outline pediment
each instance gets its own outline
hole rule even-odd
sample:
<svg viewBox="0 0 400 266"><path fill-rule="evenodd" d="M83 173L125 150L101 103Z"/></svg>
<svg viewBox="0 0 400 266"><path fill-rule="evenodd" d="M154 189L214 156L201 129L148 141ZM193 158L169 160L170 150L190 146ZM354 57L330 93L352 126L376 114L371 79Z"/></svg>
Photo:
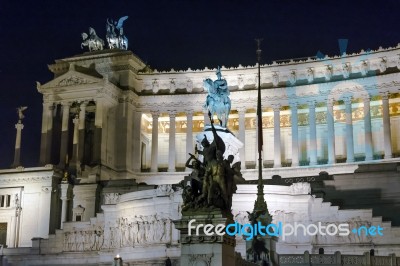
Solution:
<svg viewBox="0 0 400 266"><path fill-rule="evenodd" d="M75 70L69 70L69 71L62 75L52 80L45 84L41 85L40 84L40 89L44 89L57 88L75 86L81 85L98 83L103 81L103 79L79 72Z"/></svg>

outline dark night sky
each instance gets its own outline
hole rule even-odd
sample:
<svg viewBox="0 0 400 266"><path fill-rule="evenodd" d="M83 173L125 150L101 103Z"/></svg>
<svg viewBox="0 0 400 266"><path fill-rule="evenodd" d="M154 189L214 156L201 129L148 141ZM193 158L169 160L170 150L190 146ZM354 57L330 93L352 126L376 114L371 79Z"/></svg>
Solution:
<svg viewBox="0 0 400 266"><path fill-rule="evenodd" d="M154 68L166 70L172 68L177 69L213 67L220 65L230 66L245 65L255 65L255 37L265 38L262 44L264 63L269 63L273 60L313 56L319 51L331 55L339 54L338 39L344 38L349 40L347 52L351 53L363 49L394 46L400 42L399 1L360 1L324 0L314 1L292 0L247 0L203 1L197 0L175 1L106 1L102 0L68 1L34 1L0 0L0 111L0 168L7 168L12 163L15 140L16 106L28 105L22 138L22 161L24 166L36 166L39 156L42 102L40 95L37 91L35 81L45 83L51 79L51 75L46 66L58 59L75 55L84 52L80 48L81 32L88 32L88 27L93 27L101 38L105 39L105 24L107 18L118 18L125 15L130 16L124 25L124 31L129 39L129 49Z"/></svg>

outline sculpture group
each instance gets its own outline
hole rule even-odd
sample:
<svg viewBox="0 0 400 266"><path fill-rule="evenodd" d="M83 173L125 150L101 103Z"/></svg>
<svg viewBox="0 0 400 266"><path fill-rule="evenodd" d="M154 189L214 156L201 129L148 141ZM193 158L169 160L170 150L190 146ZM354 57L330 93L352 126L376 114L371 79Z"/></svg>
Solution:
<svg viewBox="0 0 400 266"><path fill-rule="evenodd" d="M128 19L128 16L124 16L117 21L107 19L106 30L107 30L106 37L107 43L109 49L119 49L128 50L128 40L123 31L123 24L126 19ZM83 41L81 44L81 48L88 47L89 51L95 51L104 49L104 40L98 37L94 29L91 26L89 29L89 34L85 33L82 33L82 37Z"/></svg>
<svg viewBox="0 0 400 266"><path fill-rule="evenodd" d="M189 175L190 185L183 183L183 200L184 202L183 211L191 209L208 208L217 208L230 212L232 204L232 195L236 190L236 184L243 181L240 169L240 162L233 163L235 158L233 154L224 159L224 155L226 148L226 144L218 134L214 124L213 116L216 114L220 122L220 126L226 129L230 108L229 92L226 80L222 79L220 68L216 72L218 79L214 81L208 79L204 81L204 86L208 93L206 101L204 105L208 110L208 114L210 119L213 141L210 143L205 133L200 147L195 146L195 151L198 155L202 156L202 160L191 154L186 163L186 167L191 168L193 172Z"/></svg>

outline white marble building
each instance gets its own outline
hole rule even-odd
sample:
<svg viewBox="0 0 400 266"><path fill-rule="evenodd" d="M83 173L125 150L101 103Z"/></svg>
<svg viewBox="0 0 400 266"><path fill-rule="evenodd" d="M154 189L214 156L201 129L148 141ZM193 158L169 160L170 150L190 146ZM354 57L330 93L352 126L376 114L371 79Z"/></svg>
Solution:
<svg viewBox="0 0 400 266"><path fill-rule="evenodd" d="M131 51L103 50L57 60L49 68L55 79L36 87L43 96L42 130L39 167L0 170L0 241L7 247L2 250L3 261L17 265L54 265L62 264L109 265L117 253L127 262L136 265L162 265L168 256L177 264L180 255L179 234L171 222L180 218L181 194L170 185L183 181L188 153L193 153L197 135L209 121L203 107L205 96L202 86L203 79L214 78L215 69L158 72L150 69ZM400 208L399 164L400 146L400 46L338 57L281 62L261 66L261 78L264 134L263 171L264 180L280 175L280 185L264 185L265 197L274 221L314 223L334 223L347 222L354 225L382 225L387 233L381 238L323 238L302 237L277 240L277 253L284 254L318 253L320 247L328 253L359 254L374 249L376 255L400 254L400 221L393 210ZM257 66L240 66L229 68L222 67L222 76L228 81L232 106L228 127L245 145L240 151L243 175L247 181L256 180L256 109ZM246 211L251 211L256 197L256 184L239 185L233 200L233 211L237 220L246 221ZM343 201L342 208L315 195L317 180L327 198ZM363 199L352 201L346 193L361 193L373 205L363 204ZM61 182L68 154L70 175L69 182ZM244 241L238 238L236 250L245 255ZM392 225L390 219L398 221Z"/></svg>

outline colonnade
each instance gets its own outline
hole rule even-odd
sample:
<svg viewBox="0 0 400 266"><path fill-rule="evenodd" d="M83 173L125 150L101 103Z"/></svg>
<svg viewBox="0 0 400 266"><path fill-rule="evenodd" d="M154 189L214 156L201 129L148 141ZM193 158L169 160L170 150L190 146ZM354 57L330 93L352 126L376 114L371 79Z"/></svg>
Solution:
<svg viewBox="0 0 400 266"><path fill-rule="evenodd" d="M321 106L322 102L326 109L326 125L327 137L324 145L327 145L327 163L332 164L336 163L335 136L335 126L334 107L335 101L332 99L325 99L324 101L312 100L307 101L308 120L309 144L308 156L310 166L314 166L318 164L317 131L316 106ZM345 118L345 151L346 163L350 163L355 162L353 126L353 111L352 104L356 99L349 97L343 97ZM300 103L293 101L289 103L291 120L291 167L300 166L299 131L299 125L298 112ZM281 115L282 105L273 103L269 106L273 111L273 128L274 144L273 167L276 168L282 167L281 138ZM392 158L391 128L390 122L389 97L388 93L381 93L382 105L383 144L384 159L388 159ZM365 138L365 161L373 160L374 151L372 137L370 95L362 98L364 115L363 121ZM176 168L176 131L175 126L176 110L172 111L168 111L170 126L169 135L168 158L168 172L174 172ZM152 126L151 154L151 172L158 172L158 148L159 132L158 127ZM186 154L193 152L193 132L193 110L186 110L187 125L186 132ZM246 128L245 124L246 114L246 107L241 106L236 109L238 116L239 127L238 128L237 136L246 146ZM245 148L239 149L242 169L246 169L245 160ZM157 125L160 117L160 112L151 112L153 125ZM303 109L305 103L301 103ZM267 152L273 151L270 148ZM206 112L203 117L206 118Z"/></svg>

